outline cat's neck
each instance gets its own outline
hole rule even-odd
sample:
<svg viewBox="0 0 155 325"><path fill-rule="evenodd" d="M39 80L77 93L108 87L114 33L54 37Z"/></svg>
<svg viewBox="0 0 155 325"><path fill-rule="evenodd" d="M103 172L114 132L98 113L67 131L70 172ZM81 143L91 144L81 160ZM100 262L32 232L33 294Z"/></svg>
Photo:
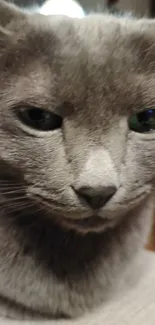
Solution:
<svg viewBox="0 0 155 325"><path fill-rule="evenodd" d="M1 230L0 243L0 294L27 307L43 313L52 314L67 314L71 316L78 315L88 310L94 306L97 306L109 296L118 286L122 286L125 278L131 276L133 279L133 266L143 248L147 238L150 226L150 222L152 211L152 204L151 199L142 206L127 216L122 224L111 230L99 235L93 235L81 236L74 233L65 231L56 226L50 221L46 221L42 218L37 219L32 215L16 220L16 227L13 220L9 217L1 217L0 232Z"/></svg>

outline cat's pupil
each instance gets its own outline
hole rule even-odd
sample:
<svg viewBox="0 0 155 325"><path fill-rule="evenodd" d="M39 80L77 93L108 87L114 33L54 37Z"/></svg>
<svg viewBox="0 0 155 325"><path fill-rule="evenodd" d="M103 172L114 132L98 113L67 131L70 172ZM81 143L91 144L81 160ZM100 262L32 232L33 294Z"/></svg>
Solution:
<svg viewBox="0 0 155 325"><path fill-rule="evenodd" d="M154 124L155 122L155 110L149 110L142 112L138 114L138 121L143 124Z"/></svg>
<svg viewBox="0 0 155 325"><path fill-rule="evenodd" d="M62 123L62 119L60 116L46 110L38 108L27 108L23 109L18 113L18 117L21 121L24 124L34 129L41 131L49 131L57 129L61 127Z"/></svg>
<svg viewBox="0 0 155 325"><path fill-rule="evenodd" d="M129 120L129 125L130 129L136 132L142 133L146 133L151 131L155 131L155 109L148 109L139 113L132 115Z"/></svg>
<svg viewBox="0 0 155 325"><path fill-rule="evenodd" d="M34 121L38 121L42 122L40 121L44 122L50 118L50 114L47 112L45 112L39 109L29 109L27 113L30 119Z"/></svg>

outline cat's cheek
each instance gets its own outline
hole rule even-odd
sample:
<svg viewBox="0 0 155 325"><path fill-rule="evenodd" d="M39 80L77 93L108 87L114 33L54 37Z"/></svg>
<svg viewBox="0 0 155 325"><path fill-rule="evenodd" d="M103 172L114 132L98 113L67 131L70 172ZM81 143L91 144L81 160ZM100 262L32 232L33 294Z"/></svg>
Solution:
<svg viewBox="0 0 155 325"><path fill-rule="evenodd" d="M120 174L120 186L117 192L112 201L111 200L103 210L103 214L106 213L110 218L117 217L117 218L131 210L142 203L153 191L155 183L155 163L154 165L155 157L155 135L151 134L147 135L131 132L127 142L127 148L123 163L121 167Z"/></svg>

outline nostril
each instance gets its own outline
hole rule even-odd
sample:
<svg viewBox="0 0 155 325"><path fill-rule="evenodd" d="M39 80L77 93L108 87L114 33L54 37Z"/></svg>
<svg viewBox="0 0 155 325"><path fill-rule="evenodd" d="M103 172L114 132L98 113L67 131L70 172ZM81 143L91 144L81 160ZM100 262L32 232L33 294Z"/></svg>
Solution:
<svg viewBox="0 0 155 325"><path fill-rule="evenodd" d="M103 207L113 196L116 192L117 189L116 186L98 187L87 187L81 186L83 187L78 188L78 190L76 189L77 194L85 199L86 202L94 209L98 209Z"/></svg>
<svg viewBox="0 0 155 325"><path fill-rule="evenodd" d="M103 201L103 197L101 196L91 196L84 194L86 195L83 195L84 198L90 206L94 209L98 209L102 207L103 207L104 203Z"/></svg>

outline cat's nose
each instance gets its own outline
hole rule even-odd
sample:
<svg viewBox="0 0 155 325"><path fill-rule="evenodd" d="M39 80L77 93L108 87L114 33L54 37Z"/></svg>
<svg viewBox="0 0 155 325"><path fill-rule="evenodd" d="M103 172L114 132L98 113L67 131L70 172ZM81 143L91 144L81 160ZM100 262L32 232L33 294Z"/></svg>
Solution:
<svg viewBox="0 0 155 325"><path fill-rule="evenodd" d="M105 186L93 187L85 187L83 186L77 189L76 190L77 194L83 198L84 198L86 202L90 205L91 208L95 209L99 209L103 207L113 196L115 193L117 189L115 186L109 186L103 187Z"/></svg>

